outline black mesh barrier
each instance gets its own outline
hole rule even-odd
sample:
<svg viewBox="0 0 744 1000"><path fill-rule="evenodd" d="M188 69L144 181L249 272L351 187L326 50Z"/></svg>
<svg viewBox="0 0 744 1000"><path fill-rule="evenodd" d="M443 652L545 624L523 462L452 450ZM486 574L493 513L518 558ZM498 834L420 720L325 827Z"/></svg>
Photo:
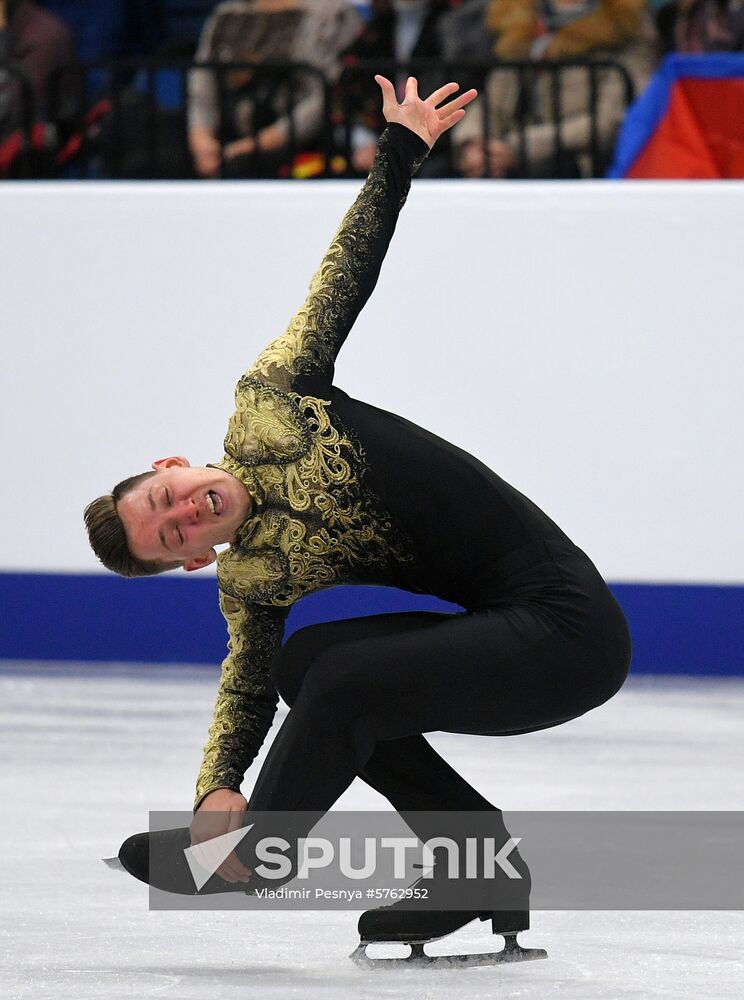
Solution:
<svg viewBox="0 0 744 1000"><path fill-rule="evenodd" d="M199 176L189 142L189 85L195 74L209 74L215 95L216 136L221 152L217 178L317 178L362 176L367 171L355 163L355 136L361 127L371 142L382 127L381 98L373 74L382 73L400 84L409 74L418 77L422 96L444 81L457 80L463 88L478 87L483 111L478 135L484 149L501 137L493 126L498 114L504 116L504 108L493 103L500 81L509 80L511 134L515 160L505 175L522 178L603 177L609 162L617 125L634 94L633 82L623 65L609 60L479 62L428 60L347 64L333 85L315 67L298 63L229 63L145 59L82 64L56 72L48 81L46 158L17 157L11 177L141 179L187 179ZM579 151L566 132L568 90L578 79L588 95L586 140ZM424 168L424 176L460 177L455 131L444 134ZM287 121L286 142L276 150L250 144L279 114ZM621 106L618 121L609 131L599 114L606 86L613 85ZM528 140L533 125L552 127L549 155L534 156ZM33 98L24 87L23 150L32 151ZM313 128L299 122L309 93L315 103ZM232 156L227 151L240 139L249 151ZM484 156L481 176L490 176L488 156ZM250 106L250 121L239 120L245 107Z"/></svg>

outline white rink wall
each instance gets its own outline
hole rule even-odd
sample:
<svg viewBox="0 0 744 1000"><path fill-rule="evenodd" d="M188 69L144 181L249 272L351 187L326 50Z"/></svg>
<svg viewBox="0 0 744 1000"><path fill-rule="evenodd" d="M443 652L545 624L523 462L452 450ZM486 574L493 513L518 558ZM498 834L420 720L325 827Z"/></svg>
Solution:
<svg viewBox="0 0 744 1000"><path fill-rule="evenodd" d="M336 382L351 394L407 416L471 451L544 507L613 581L744 583L744 474L739 439L744 420L741 262L744 183L414 183L376 291L338 359ZM349 182L267 183L9 184L0 186L0 327L3 337L0 438L8 472L0 498L0 571L93 572L99 568L85 541L81 512L87 501L160 456L181 452L199 464L219 458L235 381L264 345L284 329L358 185Z"/></svg>

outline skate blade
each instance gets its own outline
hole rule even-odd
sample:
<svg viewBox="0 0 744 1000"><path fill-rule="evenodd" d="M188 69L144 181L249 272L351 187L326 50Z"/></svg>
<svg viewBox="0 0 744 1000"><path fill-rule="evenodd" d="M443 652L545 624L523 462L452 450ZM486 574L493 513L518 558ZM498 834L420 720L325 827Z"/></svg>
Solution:
<svg viewBox="0 0 744 1000"><path fill-rule="evenodd" d="M125 871L125 870L119 858L117 857L113 857L111 858L105 858L101 859L110 869L114 870Z"/></svg>
<svg viewBox="0 0 744 1000"><path fill-rule="evenodd" d="M495 952L429 956L424 949L424 942L408 943L412 953L402 958L374 958L367 955L366 949L369 942L362 942L349 957L360 967L382 969L406 967L447 968L464 968L496 965L543 959L548 957L547 950L535 948L523 948L514 940L509 940L501 951Z"/></svg>

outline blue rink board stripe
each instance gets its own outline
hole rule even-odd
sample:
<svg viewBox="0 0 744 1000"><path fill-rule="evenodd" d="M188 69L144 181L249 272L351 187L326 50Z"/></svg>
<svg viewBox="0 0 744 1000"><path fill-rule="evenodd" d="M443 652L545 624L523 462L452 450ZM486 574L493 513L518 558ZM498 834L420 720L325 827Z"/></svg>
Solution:
<svg viewBox="0 0 744 1000"><path fill-rule="evenodd" d="M217 606L216 580L164 577L130 581L107 575L0 573L0 658L18 660L219 663L225 654L226 630ZM634 644L633 673L744 675L744 586L618 584L610 586L629 619ZM457 611L459 607L431 597L382 587L337 587L304 598L291 609L285 635L315 622L380 613L416 610Z"/></svg>

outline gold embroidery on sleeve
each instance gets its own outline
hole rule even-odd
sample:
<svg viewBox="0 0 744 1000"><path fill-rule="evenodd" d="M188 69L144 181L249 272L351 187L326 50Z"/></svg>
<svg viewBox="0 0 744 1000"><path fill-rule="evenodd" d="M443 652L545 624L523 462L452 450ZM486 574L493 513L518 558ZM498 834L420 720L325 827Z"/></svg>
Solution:
<svg viewBox="0 0 744 1000"><path fill-rule="evenodd" d="M360 289L374 259L374 241L389 213L390 181L385 162L390 155L390 137L385 133L379 144L373 169L353 205L348 209L318 269L312 278L306 300L290 321L286 330L263 350L248 373L268 379L283 389L290 389L295 376L330 370L356 313L371 290L371 285L360 301ZM410 176L400 193L398 209L405 203L410 185ZM427 154L426 150L411 166L411 174L416 173Z"/></svg>
<svg viewBox="0 0 744 1000"><path fill-rule="evenodd" d="M303 373L308 374L329 367L335 359L337 348L334 331L344 328L342 317L348 306L349 300L357 294L356 283L350 280L350 273L357 269L352 262L353 256L359 266L369 255L363 233L372 229L380 212L380 205L371 200L358 206L354 219L354 232L350 231L348 215L343 221L320 267L311 281L307 299L292 318L285 332L269 344L261 353L248 374L263 376L285 389L289 389L295 376ZM378 194L382 196L384 181L380 179Z"/></svg>
<svg viewBox="0 0 744 1000"><path fill-rule="evenodd" d="M278 609L247 605L221 593L220 606L227 622L229 637L228 654L223 663L220 686L196 787L196 805L211 791L220 787L238 788L246 770L266 736L276 708L277 698L269 677L269 665L280 644L286 612Z"/></svg>

